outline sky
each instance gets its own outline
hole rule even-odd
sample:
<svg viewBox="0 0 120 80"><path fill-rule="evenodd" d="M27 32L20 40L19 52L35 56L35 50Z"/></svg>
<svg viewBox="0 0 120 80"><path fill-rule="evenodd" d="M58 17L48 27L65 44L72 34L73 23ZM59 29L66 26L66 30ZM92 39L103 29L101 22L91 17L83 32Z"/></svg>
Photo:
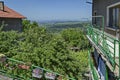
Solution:
<svg viewBox="0 0 120 80"><path fill-rule="evenodd" d="M91 4L87 4L86 1L87 0L1 0L4 1L5 5L14 10L18 12L27 17L27 19L32 20L41 21L48 20L73 20L71 21L76 20L81 20L83 18L89 18L91 16L92 10L92 6Z"/></svg>

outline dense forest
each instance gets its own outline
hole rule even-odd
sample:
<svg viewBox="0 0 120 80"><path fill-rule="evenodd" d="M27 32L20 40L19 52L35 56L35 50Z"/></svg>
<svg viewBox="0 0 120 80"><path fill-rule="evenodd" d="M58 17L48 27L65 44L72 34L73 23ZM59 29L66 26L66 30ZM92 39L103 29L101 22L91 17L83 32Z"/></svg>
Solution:
<svg viewBox="0 0 120 80"><path fill-rule="evenodd" d="M49 31L49 28L44 27L37 25L39 24L35 22L31 22L27 20L24 20L23 23L23 32L9 31L5 32L4 30L3 32L1 27L0 34L0 53L5 54L7 57L22 61L26 62L27 63L31 63L37 66L39 66L59 73L65 75L67 75L76 79L81 80L86 77L83 76L83 74L87 71L88 67L88 56L87 52L88 46L89 46L88 41L84 33L81 29L82 28L78 28L79 24L69 25L72 26L76 26L77 28L73 27L65 29L60 30L58 33L51 33L53 32ZM67 27L70 26L67 24L63 25ZM59 25L56 25L52 28L55 28ZM60 24L59 26L60 26L64 24ZM80 25L82 25L81 23Z"/></svg>

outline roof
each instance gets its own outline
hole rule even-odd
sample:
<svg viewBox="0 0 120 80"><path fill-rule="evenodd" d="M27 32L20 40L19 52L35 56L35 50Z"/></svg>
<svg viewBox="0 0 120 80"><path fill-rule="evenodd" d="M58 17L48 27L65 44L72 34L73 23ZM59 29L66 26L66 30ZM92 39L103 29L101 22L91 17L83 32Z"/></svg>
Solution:
<svg viewBox="0 0 120 80"><path fill-rule="evenodd" d="M6 6L4 6L4 11L0 11L0 18L22 18L20 19L25 18L24 16L17 12L11 9Z"/></svg>

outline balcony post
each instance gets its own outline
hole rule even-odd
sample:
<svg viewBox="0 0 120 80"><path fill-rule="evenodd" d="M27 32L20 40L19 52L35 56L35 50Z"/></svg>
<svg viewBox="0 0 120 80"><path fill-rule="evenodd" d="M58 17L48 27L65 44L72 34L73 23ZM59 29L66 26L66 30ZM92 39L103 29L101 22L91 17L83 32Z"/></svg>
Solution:
<svg viewBox="0 0 120 80"><path fill-rule="evenodd" d="M117 29L116 27L116 40L118 40L118 42L119 46L118 44L119 49L118 47L119 52L118 56L119 54L119 67L118 65L119 69L119 80L120 78L120 28Z"/></svg>

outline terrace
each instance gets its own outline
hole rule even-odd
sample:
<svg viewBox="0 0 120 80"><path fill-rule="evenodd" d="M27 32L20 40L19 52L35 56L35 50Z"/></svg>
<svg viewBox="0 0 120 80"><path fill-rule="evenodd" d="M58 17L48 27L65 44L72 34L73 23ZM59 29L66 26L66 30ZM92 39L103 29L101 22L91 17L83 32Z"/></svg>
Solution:
<svg viewBox="0 0 120 80"><path fill-rule="evenodd" d="M120 41L104 31L104 18L101 16L94 16L96 19L96 17L98 18L102 18L103 22L102 20L103 23L101 29L99 29L95 26L89 24L87 27L87 36L89 40L93 47L95 47L95 49L97 49L99 55L101 55L101 56L104 60L106 65L109 67L110 71L112 71L117 79L120 79L120 49L119 51L120 47ZM95 71L94 67L93 69L93 65L92 60L90 63L90 64L92 71L94 80L98 80L99 79L99 75L97 75L97 71ZM89 53L91 53L90 51ZM90 59L91 60L91 57Z"/></svg>

